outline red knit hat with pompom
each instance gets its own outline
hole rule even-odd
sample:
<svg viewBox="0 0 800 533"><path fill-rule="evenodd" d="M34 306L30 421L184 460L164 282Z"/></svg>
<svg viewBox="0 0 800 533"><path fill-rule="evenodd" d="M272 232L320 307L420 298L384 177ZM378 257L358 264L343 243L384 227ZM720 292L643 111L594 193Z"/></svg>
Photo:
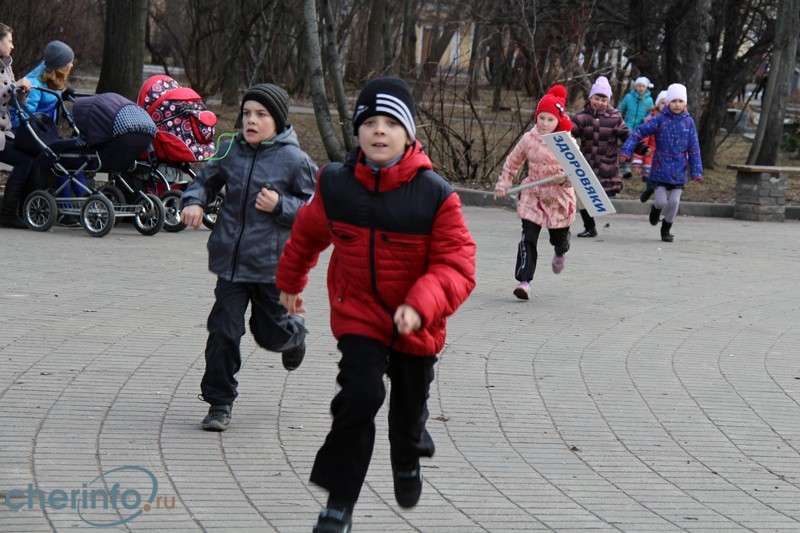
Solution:
<svg viewBox="0 0 800 533"><path fill-rule="evenodd" d="M552 114L559 120L559 124L555 131L572 131L572 124L566 112L566 103L567 89L562 85L554 85L548 92L539 102L535 113L534 120L536 120L541 112L546 112Z"/></svg>

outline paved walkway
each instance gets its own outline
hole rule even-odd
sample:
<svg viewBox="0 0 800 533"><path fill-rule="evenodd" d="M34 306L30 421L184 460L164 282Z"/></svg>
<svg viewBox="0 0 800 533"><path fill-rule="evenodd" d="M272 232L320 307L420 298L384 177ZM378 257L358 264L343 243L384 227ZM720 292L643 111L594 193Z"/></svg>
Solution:
<svg viewBox="0 0 800 533"><path fill-rule="evenodd" d="M430 399L430 428L438 447L436 457L423 463L425 482L422 500L414 511L401 510L393 501L384 410L380 415L375 454L355 517L355 532L649 531L800 531L800 222L755 223L719 218L679 218L674 227L675 243L663 244L642 215L616 215L601 223L599 239L574 239L566 271L557 277L549 269L550 249L541 238L542 257L532 302L518 302L510 295L518 222L509 210L469 207L464 210L479 246L479 284L473 295L453 319ZM91 531L94 524L125 531L310 531L325 495L307 482L312 461L329 425L328 404L335 391L337 353L327 325L324 266L317 267L307 294L310 349L303 367L287 375L278 356L256 348L249 335L243 342L244 363L232 427L221 435L198 429L206 406L196 398L203 365L206 317L212 302L213 277L206 271L206 230L142 237L124 223L102 239L89 238L81 229L56 228L46 233L0 229L0 404L4 417L0 441L0 532Z"/></svg>

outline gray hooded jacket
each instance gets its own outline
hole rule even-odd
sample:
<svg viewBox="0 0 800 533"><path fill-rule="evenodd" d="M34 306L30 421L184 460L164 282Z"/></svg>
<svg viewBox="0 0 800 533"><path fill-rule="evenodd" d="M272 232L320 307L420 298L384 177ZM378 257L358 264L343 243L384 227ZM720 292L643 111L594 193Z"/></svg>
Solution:
<svg viewBox="0 0 800 533"><path fill-rule="evenodd" d="M215 225L207 244L209 255L209 270L227 281L246 283L274 283L278 259L289 236L299 208L313 194L318 168L306 153L300 149L294 129L289 126L274 138L255 147L246 142L240 132L233 140L221 143L218 154L226 154L218 160L210 160L199 172L196 179L190 182L182 196L182 206L208 204L224 186L226 191ZM256 196L263 187L274 189L281 195L280 203L274 212L268 213L255 209Z"/></svg>

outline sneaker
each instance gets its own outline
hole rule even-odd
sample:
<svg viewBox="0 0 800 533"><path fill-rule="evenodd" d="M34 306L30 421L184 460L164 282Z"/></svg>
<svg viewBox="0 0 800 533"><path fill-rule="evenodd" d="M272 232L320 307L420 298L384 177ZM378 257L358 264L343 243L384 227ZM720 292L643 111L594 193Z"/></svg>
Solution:
<svg viewBox="0 0 800 533"><path fill-rule="evenodd" d="M393 463L392 469L393 474L395 498L398 504L404 508L414 508L420 499L422 488L422 476L421 469L417 460L415 469L405 471L397 470Z"/></svg>
<svg viewBox="0 0 800 533"><path fill-rule="evenodd" d="M526 281L521 281L516 287L512 293L519 299L524 300L529 300L530 288L530 283Z"/></svg>
<svg viewBox="0 0 800 533"><path fill-rule="evenodd" d="M577 235L580 238L593 238L597 236L598 234L596 228L587 228L582 232Z"/></svg>
<svg viewBox="0 0 800 533"><path fill-rule="evenodd" d="M288 371L294 371L300 366L303 361L306 350L305 338L298 346L289 350L282 352L282 361L284 368Z"/></svg>
<svg viewBox="0 0 800 533"><path fill-rule="evenodd" d="M317 523L313 529L313 533L350 533L352 524L352 518L350 514L336 509L326 508L319 515Z"/></svg>
<svg viewBox="0 0 800 533"><path fill-rule="evenodd" d="M231 420L232 404L225 404L223 405L213 405L209 408L209 412L203 420L201 426L203 430L210 431L216 431L221 432L226 430Z"/></svg>
<svg viewBox="0 0 800 533"><path fill-rule="evenodd" d="M560 274L564 268L566 264L567 259L566 255L555 255L552 261L552 270L554 274Z"/></svg>
<svg viewBox="0 0 800 533"><path fill-rule="evenodd" d="M305 337L302 342L296 347L283 352L282 353L282 361L284 368L288 371L294 371L302 364L306 351ZM305 329L304 320L301 316L295 315L299 322L301 327Z"/></svg>

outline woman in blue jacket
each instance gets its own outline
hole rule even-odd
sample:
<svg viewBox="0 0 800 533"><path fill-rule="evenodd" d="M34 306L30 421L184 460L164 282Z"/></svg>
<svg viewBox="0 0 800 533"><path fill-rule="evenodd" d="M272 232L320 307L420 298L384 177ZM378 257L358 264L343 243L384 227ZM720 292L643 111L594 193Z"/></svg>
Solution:
<svg viewBox="0 0 800 533"><path fill-rule="evenodd" d="M25 76L31 83L32 87L40 87L63 92L67 87L67 80L73 67L74 53L70 47L61 41L52 41L45 47L44 61ZM42 113L49 116L55 121L57 120L57 106L58 100L55 95L34 89L28 97L26 107L31 114ZM14 114L12 118L14 127L18 127L17 118Z"/></svg>
<svg viewBox="0 0 800 533"><path fill-rule="evenodd" d="M620 161L626 161L630 158L635 146L645 138L651 135L655 135L656 147L650 173L650 180L655 188L655 195L650 215L650 223L654 226L658 224L662 209L667 207L661 227L661 237L663 242L673 242L673 236L670 231L678 211L681 195L687 181L687 174L691 175L693 181L701 181L703 172L699 143L694 121L686 110L687 90L683 84L671 84L667 91L666 105L660 114L636 128L620 149Z"/></svg>

